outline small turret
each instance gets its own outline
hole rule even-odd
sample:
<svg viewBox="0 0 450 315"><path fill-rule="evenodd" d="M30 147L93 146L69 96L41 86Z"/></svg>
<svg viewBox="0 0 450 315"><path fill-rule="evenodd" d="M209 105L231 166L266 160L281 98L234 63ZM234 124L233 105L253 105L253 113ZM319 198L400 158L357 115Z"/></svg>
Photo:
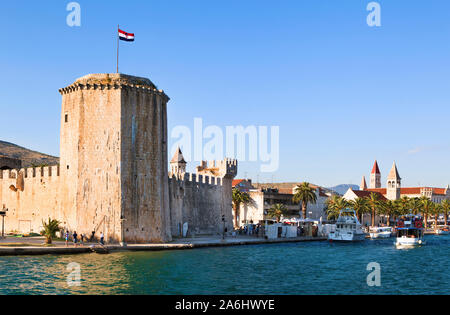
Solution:
<svg viewBox="0 0 450 315"><path fill-rule="evenodd" d="M185 160L180 147L178 147L170 163L171 169L171 174L177 176L184 174L186 171L187 162Z"/></svg>

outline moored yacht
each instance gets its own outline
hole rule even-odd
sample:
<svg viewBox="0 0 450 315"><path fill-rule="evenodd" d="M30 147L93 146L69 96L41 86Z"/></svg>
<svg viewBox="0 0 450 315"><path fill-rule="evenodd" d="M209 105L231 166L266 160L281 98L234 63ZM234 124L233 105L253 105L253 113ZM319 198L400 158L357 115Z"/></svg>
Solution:
<svg viewBox="0 0 450 315"><path fill-rule="evenodd" d="M340 211L339 217L336 222L336 226L335 231L330 232L328 236L329 241L346 242L350 242L361 241L365 240L365 234L359 221L354 210L348 209Z"/></svg>
<svg viewBox="0 0 450 315"><path fill-rule="evenodd" d="M393 228L391 227L371 227L369 232L370 236L371 239L388 238L390 238L393 234Z"/></svg>
<svg viewBox="0 0 450 315"><path fill-rule="evenodd" d="M422 217L416 215L410 214L399 218L397 225L397 236L395 244L398 247L411 247L424 245L425 243L423 239L424 234L423 221Z"/></svg>

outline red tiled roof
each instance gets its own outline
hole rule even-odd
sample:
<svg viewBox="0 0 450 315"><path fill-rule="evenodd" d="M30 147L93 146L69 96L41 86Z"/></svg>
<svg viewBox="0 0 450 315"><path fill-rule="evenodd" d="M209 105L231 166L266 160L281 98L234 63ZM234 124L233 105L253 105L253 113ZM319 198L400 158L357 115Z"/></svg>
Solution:
<svg viewBox="0 0 450 315"><path fill-rule="evenodd" d="M246 180L243 179L239 179L237 180L233 180L232 183L232 187L235 187L244 181Z"/></svg>
<svg viewBox="0 0 450 315"><path fill-rule="evenodd" d="M377 161L375 161L373 168L371 173L374 174L381 174L379 169Z"/></svg>
<svg viewBox="0 0 450 315"><path fill-rule="evenodd" d="M370 188L366 191L379 193L385 195L387 193L387 189L385 188Z"/></svg>
<svg viewBox="0 0 450 315"><path fill-rule="evenodd" d="M421 187L404 187L406 188L401 188L400 191L402 195L417 195L421 194L421 190L424 189L429 188L427 189L432 189L434 194L439 195L445 195L445 188L441 188ZM376 188L378 189L369 188L368 191L371 192L376 192L384 195L388 192L386 188Z"/></svg>
<svg viewBox="0 0 450 315"><path fill-rule="evenodd" d="M370 198L371 193L378 195L379 199L382 200L387 200L384 196L384 195L378 192L370 191L353 190L353 191L357 197L362 198Z"/></svg>

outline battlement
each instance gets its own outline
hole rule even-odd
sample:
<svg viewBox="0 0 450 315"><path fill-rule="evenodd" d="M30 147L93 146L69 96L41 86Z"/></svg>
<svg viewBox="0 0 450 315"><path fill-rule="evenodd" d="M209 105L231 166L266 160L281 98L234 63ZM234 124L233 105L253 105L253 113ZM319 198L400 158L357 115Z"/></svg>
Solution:
<svg viewBox="0 0 450 315"><path fill-rule="evenodd" d="M223 178L209 175L204 175L192 173L183 173L178 175L174 174L169 174L169 179L177 181L181 183L192 184L190 183L197 184L202 184L214 186L222 186L223 184Z"/></svg>
<svg viewBox="0 0 450 315"><path fill-rule="evenodd" d="M0 180L5 179L17 179L20 173L22 173L24 179L31 178L39 178L60 177L60 166L58 165L56 166L41 167L33 168L28 168L17 170L19 169L10 170L6 170L0 171Z"/></svg>
<svg viewBox="0 0 450 315"><path fill-rule="evenodd" d="M121 74L90 74L78 79L72 84L64 88L59 89L60 94L62 95L74 92L80 90L107 90L130 89L135 89L144 92L148 92L164 97L168 103L170 99L163 90L158 90L156 86L148 79L144 78Z"/></svg>
<svg viewBox="0 0 450 315"><path fill-rule="evenodd" d="M233 178L237 175L238 167L238 161L235 159L230 159L226 158L226 159L219 161L202 161L200 165L196 168L197 173L203 175L207 174L219 177L229 177Z"/></svg>

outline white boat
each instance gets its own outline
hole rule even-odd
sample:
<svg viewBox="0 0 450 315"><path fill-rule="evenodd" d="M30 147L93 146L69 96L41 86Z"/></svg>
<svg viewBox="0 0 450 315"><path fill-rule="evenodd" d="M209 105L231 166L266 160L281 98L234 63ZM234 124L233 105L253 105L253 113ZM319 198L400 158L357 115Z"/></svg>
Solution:
<svg viewBox="0 0 450 315"><path fill-rule="evenodd" d="M450 233L447 229L441 229L439 228L435 230L435 234L438 235L449 235Z"/></svg>
<svg viewBox="0 0 450 315"><path fill-rule="evenodd" d="M392 237L393 233L393 228L391 227L372 227L369 232L370 236L371 239L388 238Z"/></svg>
<svg viewBox="0 0 450 315"><path fill-rule="evenodd" d="M411 214L406 216L402 217L398 220L397 229L397 236L395 244L398 248L407 248L424 245L425 243L423 239L424 236L423 219L419 216Z"/></svg>
<svg viewBox="0 0 450 315"><path fill-rule="evenodd" d="M329 241L344 242L352 242L361 241L365 240L365 234L359 221L354 210L347 209L340 211L339 217L336 222L336 226L335 230L330 232L328 236Z"/></svg>

